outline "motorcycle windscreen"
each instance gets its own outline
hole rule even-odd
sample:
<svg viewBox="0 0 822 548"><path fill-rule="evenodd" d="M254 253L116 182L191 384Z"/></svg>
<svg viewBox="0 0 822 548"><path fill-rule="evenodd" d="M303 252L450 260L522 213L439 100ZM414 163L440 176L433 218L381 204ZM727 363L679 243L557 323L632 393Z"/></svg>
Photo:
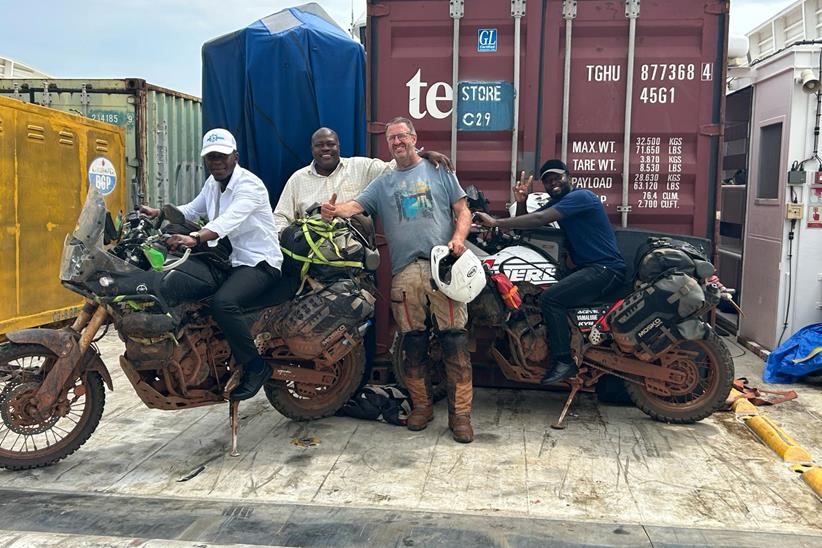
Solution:
<svg viewBox="0 0 822 548"><path fill-rule="evenodd" d="M89 186L89 191L74 232L66 237L61 264L60 279L64 281L77 282L85 281L92 275L99 272L110 272L127 273L140 269L106 252L103 241L107 211L105 203L101 194L94 186Z"/></svg>

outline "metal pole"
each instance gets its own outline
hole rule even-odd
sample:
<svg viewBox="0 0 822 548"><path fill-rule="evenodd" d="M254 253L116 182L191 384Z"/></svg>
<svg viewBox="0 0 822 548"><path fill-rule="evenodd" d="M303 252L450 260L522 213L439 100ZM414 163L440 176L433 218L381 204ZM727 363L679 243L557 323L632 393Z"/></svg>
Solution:
<svg viewBox="0 0 822 548"><path fill-rule="evenodd" d="M565 48L564 71L563 94L562 131L561 160L567 164L567 158L569 127L570 93L571 52L572 36L572 21L576 17L577 7L577 0L564 0L563 5L563 17L565 20Z"/></svg>
<svg viewBox="0 0 822 548"><path fill-rule="evenodd" d="M457 163L457 123L458 87L459 82L458 78L459 68L459 44L460 20L463 16L464 12L464 4L463 0L450 0L450 15L453 20L452 68L452 98L451 125L451 143L450 158L455 167Z"/></svg>
<svg viewBox="0 0 822 548"><path fill-rule="evenodd" d="M640 0L626 0L626 16L629 20L629 31L628 54L626 76L626 90L623 153L622 200L619 210L621 214L621 226L624 228L628 226L628 213L631 208L629 203L630 171L631 129L633 84L633 80L636 34L636 19L639 14Z"/></svg>
<svg viewBox="0 0 822 548"><path fill-rule="evenodd" d="M520 62L521 40L521 20L525 13L525 0L512 0L511 7L511 13L515 20L514 49L514 72L513 76L514 90L513 113L513 119L511 163L511 187L512 189L517 180L518 130L520 83Z"/></svg>

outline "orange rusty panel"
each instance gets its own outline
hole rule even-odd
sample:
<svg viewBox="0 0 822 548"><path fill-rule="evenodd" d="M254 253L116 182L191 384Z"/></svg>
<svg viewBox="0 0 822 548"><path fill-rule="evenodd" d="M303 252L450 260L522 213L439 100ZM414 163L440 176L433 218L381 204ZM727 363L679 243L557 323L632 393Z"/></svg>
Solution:
<svg viewBox="0 0 822 548"><path fill-rule="evenodd" d="M124 130L111 125L46 108L0 97L0 115L5 125L0 142L0 185L0 223L4 232L0 246L4 259L0 267L0 279L4 282L0 288L0 333L71 317L83 300L79 296L63 288L58 277L62 245L66 235L74 229L90 179L90 168L95 161L114 167L115 183L105 200L114 214L125 206L124 162ZM15 197L10 203L5 196Z"/></svg>

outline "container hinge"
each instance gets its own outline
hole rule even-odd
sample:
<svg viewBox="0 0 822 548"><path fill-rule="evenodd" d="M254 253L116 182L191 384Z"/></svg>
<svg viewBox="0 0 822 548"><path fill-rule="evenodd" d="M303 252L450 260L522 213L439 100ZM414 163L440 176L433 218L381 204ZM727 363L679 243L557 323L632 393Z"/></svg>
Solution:
<svg viewBox="0 0 822 548"><path fill-rule="evenodd" d="M464 13L464 0L449 0L449 11L451 19L459 19L463 17Z"/></svg>
<svg viewBox="0 0 822 548"><path fill-rule="evenodd" d="M41 100L41 106L50 106L52 102L51 95L49 91L49 85L48 81L43 81L43 92Z"/></svg>
<svg viewBox="0 0 822 548"><path fill-rule="evenodd" d="M87 85L82 83L81 87L80 104L84 106L88 106L90 103L90 97L87 91Z"/></svg>
<svg viewBox="0 0 822 548"><path fill-rule="evenodd" d="M511 0L511 13L512 17L521 17L525 16L526 12L526 0Z"/></svg>
<svg viewBox="0 0 822 548"><path fill-rule="evenodd" d="M629 212L633 209L631 205L617 205L616 208L617 212Z"/></svg>
<svg viewBox="0 0 822 548"><path fill-rule="evenodd" d="M380 134L384 133L386 128L386 124L382 122L367 122L367 132L370 134Z"/></svg>
<svg viewBox="0 0 822 548"><path fill-rule="evenodd" d="M563 0L563 19L565 20L574 19L577 14L577 0Z"/></svg>
<svg viewBox="0 0 822 548"><path fill-rule="evenodd" d="M626 18L638 18L640 13L640 0L626 0L625 14Z"/></svg>
<svg viewBox="0 0 822 548"><path fill-rule="evenodd" d="M730 8L729 3L725 0L716 0L711 3L706 3L705 9L705 13L717 15L721 14L725 14L729 13Z"/></svg>
<svg viewBox="0 0 822 548"><path fill-rule="evenodd" d="M724 134L721 124L706 124L701 126L700 127L700 134L707 136L720 136Z"/></svg>
<svg viewBox="0 0 822 548"><path fill-rule="evenodd" d="M390 11L389 7L385 4L368 4L367 9L367 15L373 17L381 17L389 15Z"/></svg>

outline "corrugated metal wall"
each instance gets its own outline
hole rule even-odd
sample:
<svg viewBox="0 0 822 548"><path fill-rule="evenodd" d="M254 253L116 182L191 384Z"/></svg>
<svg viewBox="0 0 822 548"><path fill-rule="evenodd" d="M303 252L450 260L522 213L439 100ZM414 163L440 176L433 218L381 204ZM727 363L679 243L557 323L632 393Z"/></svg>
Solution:
<svg viewBox="0 0 822 548"><path fill-rule="evenodd" d="M201 103L190 98L169 93L150 85L146 92L147 148L146 153L148 170L147 175L147 198L150 203L161 205L166 203L179 204L188 202L199 192L207 175L200 154L202 130L201 113Z"/></svg>

